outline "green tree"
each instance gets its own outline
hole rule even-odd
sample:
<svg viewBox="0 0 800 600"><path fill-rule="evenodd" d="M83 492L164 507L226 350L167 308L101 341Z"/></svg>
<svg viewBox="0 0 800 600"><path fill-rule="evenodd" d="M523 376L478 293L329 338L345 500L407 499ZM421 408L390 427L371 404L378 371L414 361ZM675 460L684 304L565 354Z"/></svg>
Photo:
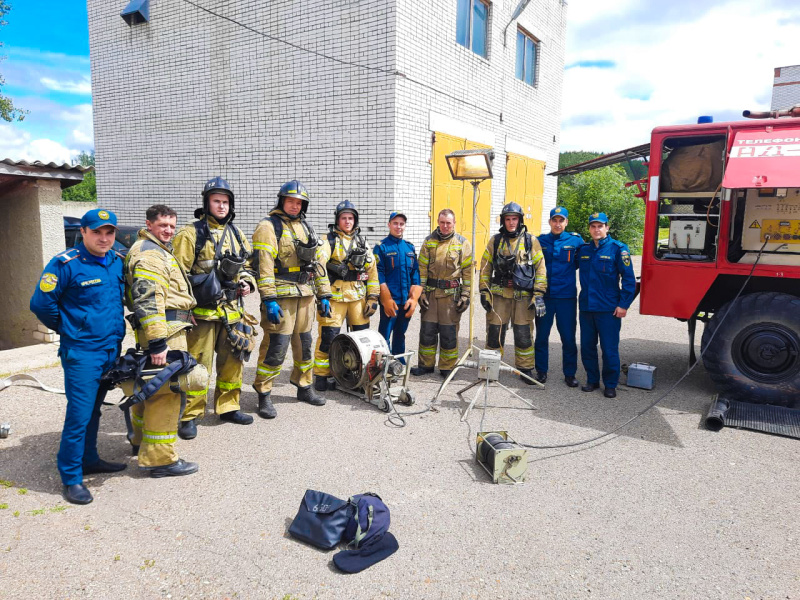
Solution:
<svg viewBox="0 0 800 600"><path fill-rule="evenodd" d="M96 181L95 172L93 169L85 174L82 182L66 189L62 193L62 200L74 202L96 202L97 198L96 189ZM87 167L94 167L95 161L94 151L88 153L84 151L72 163Z"/></svg>
<svg viewBox="0 0 800 600"><path fill-rule="evenodd" d="M588 220L591 213L604 212L609 216L610 235L628 245L632 253L641 253L644 225L645 205L641 199L635 197L633 189L623 186L629 179L623 167L619 165L611 166L584 172L558 182L558 203L569 210L569 228L581 234L586 240L590 239L588 231Z"/></svg>
<svg viewBox="0 0 800 600"><path fill-rule="evenodd" d="M22 121L29 112L20 108L15 106L11 98L0 93L0 118L8 122L15 121ZM8 23L5 19L7 13L11 10L11 4L4 0L0 0L0 28ZM0 91L5 83L4 79L0 74ZM0 42L0 49L3 45L3 42ZM1 60L6 57L0 57Z"/></svg>

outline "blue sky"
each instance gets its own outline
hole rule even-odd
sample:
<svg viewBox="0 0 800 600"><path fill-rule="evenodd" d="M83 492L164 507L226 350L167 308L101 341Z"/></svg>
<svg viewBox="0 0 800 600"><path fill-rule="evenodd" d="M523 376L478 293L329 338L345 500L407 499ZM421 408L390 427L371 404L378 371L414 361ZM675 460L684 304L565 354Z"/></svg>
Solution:
<svg viewBox="0 0 800 600"><path fill-rule="evenodd" d="M693 122L700 115L713 115L717 121L740 119L742 109L763 110L770 106L774 67L800 64L800 0L569 0L563 95L561 149L610 151L646 142L653 126ZM93 147L88 30L85 0L12 0L12 9L6 18L8 25L0 29L6 60L0 63L0 71L7 82L2 91L32 113L21 123L0 123L0 157L63 162Z"/></svg>

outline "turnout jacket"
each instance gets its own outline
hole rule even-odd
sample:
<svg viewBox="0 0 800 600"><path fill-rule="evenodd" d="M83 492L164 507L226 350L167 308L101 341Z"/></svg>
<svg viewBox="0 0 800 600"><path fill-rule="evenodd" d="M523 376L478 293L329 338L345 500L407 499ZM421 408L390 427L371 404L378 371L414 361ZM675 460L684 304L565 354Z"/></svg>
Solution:
<svg viewBox="0 0 800 600"><path fill-rule="evenodd" d="M362 299L366 296L378 297L380 293L380 284L374 255L367 249L362 280L346 281L339 279L333 279L329 271L329 278L332 295L332 301L343 302L350 302ZM352 236L347 234L337 227L334 227L333 232L335 236L333 243L333 251L331 247L330 233L326 238L322 247L325 258L323 264L330 262L341 264L346 260L348 250L352 242L354 248L357 243L355 231ZM348 265L349 272L357 271L352 265Z"/></svg>
<svg viewBox="0 0 800 600"><path fill-rule="evenodd" d="M617 306L627 310L635 298L636 288L636 280L631 261L629 250L626 244L607 236L596 245L593 241L583 245L579 251L578 260L581 288L579 299L580 310L594 312L613 312Z"/></svg>
<svg viewBox="0 0 800 600"><path fill-rule="evenodd" d="M225 227L209 214L182 227L176 235L172 243L174 256L184 271L190 275L209 273L214 267L215 245L219 242ZM256 280L250 271L252 260L252 248L248 239L239 228L229 222L228 229L235 229L242 241L241 248L233 231L229 231L222 244L221 255L227 251L235 255L240 255L243 249L248 254L248 259L233 280L234 285L246 280L253 293L256 289ZM220 320L224 315L229 323L238 322L242 317L237 301L227 301L223 298L216 306L206 307L195 307L192 312L198 320ZM207 222L210 235L199 254L195 255L197 232L195 224L204 220Z"/></svg>
<svg viewBox="0 0 800 600"><path fill-rule="evenodd" d="M543 295L547 289L547 271L541 247L536 237L526 232L513 238L509 238L500 233L496 234L489 239L481 261L479 291L490 290L493 296L500 296L506 298L519 298ZM502 256L510 256L516 252L516 264L526 263L530 260L534 266L534 286L533 293L508 287L504 287L491 281L494 269L496 238L499 238L498 253ZM531 237L530 251L526 250L525 238L527 234Z"/></svg>
<svg viewBox="0 0 800 600"><path fill-rule="evenodd" d="M419 260L420 280L426 294L433 298L439 298L456 295L470 299L472 282L472 250L469 241L458 233L454 233L446 238L442 237L438 228L424 239L420 253ZM444 288L440 285L436 286L436 280L443 282L460 281L460 286Z"/></svg>
<svg viewBox="0 0 800 600"><path fill-rule="evenodd" d="M548 287L544 297L559 298L577 298L576 275L579 249L585 243L579 233L571 232L564 232L558 236L549 233L538 236L547 268Z"/></svg>
<svg viewBox="0 0 800 600"><path fill-rule="evenodd" d="M170 247L162 243L145 229L140 229L137 240L130 249L125 261L127 288L126 300L129 308L134 314L138 322L137 339L143 346L145 341L152 348L161 347L161 340L165 341L179 331L191 327L191 322L187 319L179 319L172 311L190 311L196 304L186 274L172 253Z"/></svg>
<svg viewBox="0 0 800 600"><path fill-rule="evenodd" d="M316 251L316 266L309 283L301 284L281 277L277 272L278 268L277 261L284 268L290 269L290 274L299 273L301 266L295 251L294 241L295 237L301 242L308 242L308 236L299 217L292 219L278 207L268 213L279 218L283 225L281 238L277 240L275 229L270 218L263 219L257 227L253 235L253 249L257 254L258 274L257 285L261 299L265 301L288 297L303 297L315 295L319 299L332 297L331 290L325 267L326 260L324 251L320 245Z"/></svg>

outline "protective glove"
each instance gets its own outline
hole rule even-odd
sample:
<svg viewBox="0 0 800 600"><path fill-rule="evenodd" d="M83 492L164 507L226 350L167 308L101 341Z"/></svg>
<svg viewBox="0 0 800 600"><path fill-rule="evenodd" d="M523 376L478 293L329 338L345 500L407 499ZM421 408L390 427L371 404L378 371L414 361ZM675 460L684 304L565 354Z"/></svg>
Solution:
<svg viewBox="0 0 800 600"><path fill-rule="evenodd" d="M533 297L533 301L529 304L529 310L535 309L535 317L541 317L545 316L546 312L546 308L545 303L542 296L537 295Z"/></svg>
<svg viewBox="0 0 800 600"><path fill-rule="evenodd" d="M322 298L318 303L317 309L320 316L326 318L330 318L332 311L329 299L327 298Z"/></svg>
<svg viewBox="0 0 800 600"><path fill-rule="evenodd" d="M422 291L422 286L416 285L411 285L409 292L409 297L404 306L405 311L406 309L405 316L406 318L410 318L413 314L418 304Z"/></svg>
<svg viewBox="0 0 800 600"><path fill-rule="evenodd" d="M484 290L480 292L481 299L480 302L486 312L491 312L493 308L489 292L488 290Z"/></svg>
<svg viewBox="0 0 800 600"><path fill-rule="evenodd" d="M364 317L368 318L372 316L377 311L378 305L378 297L373 295L367 297L364 307L363 313Z"/></svg>
<svg viewBox="0 0 800 600"><path fill-rule="evenodd" d="M419 304L420 308L424 311L428 309L430 305L430 303L427 297L427 293L422 293L419 300Z"/></svg>
<svg viewBox="0 0 800 600"><path fill-rule="evenodd" d="M398 307L396 303L393 299L387 285L385 283L380 285L380 302L383 308L384 313L389 317L392 318L396 316Z"/></svg>
<svg viewBox="0 0 800 600"><path fill-rule="evenodd" d="M266 309L268 319L272 324L277 325L280 323L284 315L284 313L280 306L276 300L270 300L264 302Z"/></svg>
<svg viewBox="0 0 800 600"><path fill-rule="evenodd" d="M461 296L456 303L455 308L456 312L460 314L464 312L469 308L470 304L470 298L467 296Z"/></svg>

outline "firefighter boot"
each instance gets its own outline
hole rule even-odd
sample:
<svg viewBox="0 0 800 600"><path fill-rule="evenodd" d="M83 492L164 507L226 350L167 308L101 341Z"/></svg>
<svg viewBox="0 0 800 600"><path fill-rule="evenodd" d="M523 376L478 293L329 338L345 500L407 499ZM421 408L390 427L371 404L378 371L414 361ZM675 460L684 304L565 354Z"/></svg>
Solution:
<svg viewBox="0 0 800 600"><path fill-rule="evenodd" d="M271 391L266 393L259 393L258 398L259 402L258 411L259 416L266 419L272 419L277 416L277 412L271 400Z"/></svg>
<svg viewBox="0 0 800 600"><path fill-rule="evenodd" d="M197 429L195 419L184 421L180 421L178 429L178 435L181 439L188 440L194 439L197 435Z"/></svg>
<svg viewBox="0 0 800 600"><path fill-rule="evenodd" d="M411 368L410 373L413 376L421 376L427 374L433 373L435 369L432 367L420 366L422 365Z"/></svg>
<svg viewBox="0 0 800 600"><path fill-rule="evenodd" d="M315 406L322 406L326 404L326 399L320 396L316 395L311 386L307 386L305 387L298 387L297 394L297 399Z"/></svg>
<svg viewBox="0 0 800 600"><path fill-rule="evenodd" d="M328 389L327 378L325 375L314 375L314 389L317 391L325 391Z"/></svg>
<svg viewBox="0 0 800 600"><path fill-rule="evenodd" d="M535 385L534 381L531 381L531 379L535 379L532 369L520 369L520 379L524 382L529 385Z"/></svg>
<svg viewBox="0 0 800 600"><path fill-rule="evenodd" d="M219 415L221 420L225 422L229 422L237 424L246 425L253 423L253 417L244 413L239 410L234 410L223 413Z"/></svg>

